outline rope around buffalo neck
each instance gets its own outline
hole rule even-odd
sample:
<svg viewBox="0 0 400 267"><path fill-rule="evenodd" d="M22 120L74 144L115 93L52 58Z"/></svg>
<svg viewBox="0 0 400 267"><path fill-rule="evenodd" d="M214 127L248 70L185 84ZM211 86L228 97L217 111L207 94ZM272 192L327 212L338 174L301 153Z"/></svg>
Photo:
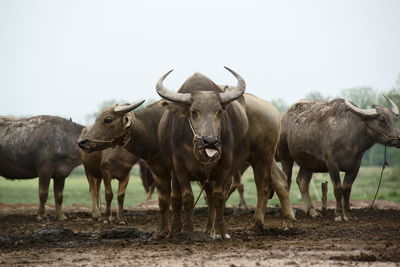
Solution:
<svg viewBox="0 0 400 267"><path fill-rule="evenodd" d="M371 204L370 209L372 209L378 193L380 188L381 183L383 174L383 172L385 168L388 164L386 158L386 148L387 148L385 145L384 154L384 161L383 163L381 172L379 181L377 190L375 194L374 198Z"/></svg>

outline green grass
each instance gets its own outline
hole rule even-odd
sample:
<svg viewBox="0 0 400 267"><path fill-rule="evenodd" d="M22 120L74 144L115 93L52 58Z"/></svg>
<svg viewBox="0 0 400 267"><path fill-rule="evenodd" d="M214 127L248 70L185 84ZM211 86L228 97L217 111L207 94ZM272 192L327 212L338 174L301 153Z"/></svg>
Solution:
<svg viewBox="0 0 400 267"><path fill-rule="evenodd" d="M15 203L38 204L38 179L22 180L9 180L0 178L0 202L10 204ZM91 201L87 181L82 168L77 168L66 180L64 195L64 206L76 205L84 205L91 206ZM380 167L362 167L354 184L352 192L351 199L372 200L377 187L380 173ZM400 170L393 168L387 168L384 173L382 184L377 199L389 200L400 202ZM132 169L130 182L127 189L125 203L126 206L134 206L144 202L146 198L145 192L138 174L138 167L136 166ZM313 201L321 199L321 188L320 184L325 181L329 181L328 194L328 200L334 200L332 185L328 174L314 174L313 178L310 185L310 193ZM248 205L255 205L256 201L256 191L251 168L244 175L242 179L245 190L245 198ZM297 174L298 168L294 168L292 185L290 193L292 203L302 203L302 199L295 180ZM238 204L239 200L238 193L234 192L228 202L228 204ZM112 184L114 193L113 205L116 205L117 181L113 180ZM53 204L54 201L51 183L50 187L48 203ZM192 186L196 199L200 191L196 183ZM277 205L279 202L275 194L273 199L269 201L269 205ZM105 204L104 195L104 187L102 187L101 196L101 203ZM206 205L202 196L199 201L198 205ZM157 198L156 191L152 198ZM344 175L342 172L342 180Z"/></svg>

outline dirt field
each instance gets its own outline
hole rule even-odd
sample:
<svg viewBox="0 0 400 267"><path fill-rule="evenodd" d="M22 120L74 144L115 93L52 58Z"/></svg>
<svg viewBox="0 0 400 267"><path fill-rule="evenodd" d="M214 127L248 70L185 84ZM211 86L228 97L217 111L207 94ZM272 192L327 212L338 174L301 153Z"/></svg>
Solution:
<svg viewBox="0 0 400 267"><path fill-rule="evenodd" d="M56 222L51 215L49 221L42 223L35 222L36 207L24 205L0 205L0 266L130 266L284 266L318 266L322 265L351 266L400 266L400 214L399 203L391 203L379 201L377 205L378 209L373 210L359 208L352 211L358 220L344 223L333 221L333 209L328 210L327 216L316 219L307 218L302 211L296 209L297 222L292 230L284 231L278 209L270 209L267 218L268 231L256 234L246 230L250 223L254 210L244 211L234 208L227 208L225 217L232 239L221 241L209 240L200 232L205 224L207 215L207 208L196 208L194 216L196 234L189 236L181 234L173 240L156 240L152 238L157 226L158 214L153 202L149 205L126 209L129 226L109 225L92 221L87 207L69 207L65 209L68 220L62 223ZM354 207L362 207L366 202L353 202ZM49 207L49 214L53 215L53 208Z"/></svg>

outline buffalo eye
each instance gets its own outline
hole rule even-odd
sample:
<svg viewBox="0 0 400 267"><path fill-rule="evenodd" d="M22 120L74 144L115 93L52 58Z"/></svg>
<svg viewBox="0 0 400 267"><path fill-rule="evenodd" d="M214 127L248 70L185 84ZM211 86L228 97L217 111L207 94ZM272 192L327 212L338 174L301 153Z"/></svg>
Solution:
<svg viewBox="0 0 400 267"><path fill-rule="evenodd" d="M110 123L114 120L110 117L105 117L107 118L104 118L103 122L104 120L104 123Z"/></svg>
<svg viewBox="0 0 400 267"><path fill-rule="evenodd" d="M383 124L383 123L387 122L386 121L384 117L380 117L379 120L379 122Z"/></svg>
<svg viewBox="0 0 400 267"><path fill-rule="evenodd" d="M191 113L192 116L197 116L198 114L198 112L194 110L192 110Z"/></svg>

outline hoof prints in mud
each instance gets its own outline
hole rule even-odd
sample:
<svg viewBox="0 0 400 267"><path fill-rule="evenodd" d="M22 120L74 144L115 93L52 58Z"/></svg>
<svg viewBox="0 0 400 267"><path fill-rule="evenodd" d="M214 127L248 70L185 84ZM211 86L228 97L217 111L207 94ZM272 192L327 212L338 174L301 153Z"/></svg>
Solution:
<svg viewBox="0 0 400 267"><path fill-rule="evenodd" d="M44 229L31 233L27 233L20 235L4 235L0 236L0 249L23 247L33 247L37 246L56 247L81 247L84 243L88 243L90 236L87 234L75 234L72 230L68 229Z"/></svg>
<svg viewBox="0 0 400 267"><path fill-rule="evenodd" d="M137 238L146 239L151 237L153 235L150 233L142 232L134 228L114 228L112 229L108 229L99 234L100 238L111 239L129 238L134 239L132 238Z"/></svg>

